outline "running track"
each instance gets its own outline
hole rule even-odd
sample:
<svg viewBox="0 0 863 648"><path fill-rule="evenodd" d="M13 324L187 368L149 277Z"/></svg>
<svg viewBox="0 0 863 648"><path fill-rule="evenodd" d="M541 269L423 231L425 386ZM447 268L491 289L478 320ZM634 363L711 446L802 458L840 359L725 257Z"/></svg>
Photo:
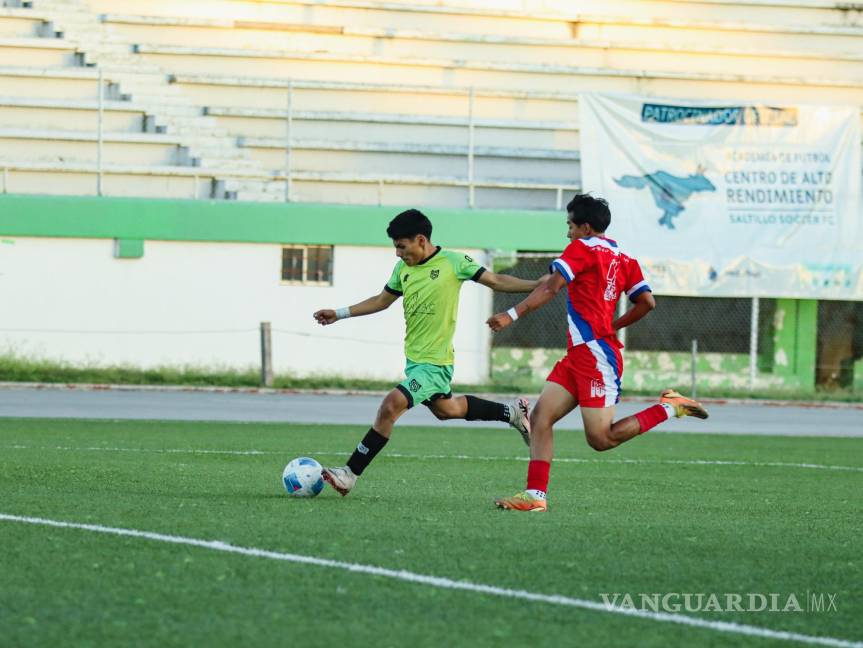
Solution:
<svg viewBox="0 0 863 648"><path fill-rule="evenodd" d="M138 419L351 424L365 426L371 424L381 396L369 394L360 395L263 392L244 392L136 389L125 388L93 389L45 387L12 387L0 388L0 417L35 417L89 419ZM706 405L711 415L709 420L686 419L670 421L657 430L675 432L809 436L840 436L863 437L863 406L805 406L751 402L713 403L708 401ZM410 411L400 420L400 424L432 426L476 425L487 426L494 423L436 420L425 407L419 406ZM618 407L618 417L633 413L646 406L646 401L623 401ZM558 425L563 429L582 429L580 416L577 409Z"/></svg>

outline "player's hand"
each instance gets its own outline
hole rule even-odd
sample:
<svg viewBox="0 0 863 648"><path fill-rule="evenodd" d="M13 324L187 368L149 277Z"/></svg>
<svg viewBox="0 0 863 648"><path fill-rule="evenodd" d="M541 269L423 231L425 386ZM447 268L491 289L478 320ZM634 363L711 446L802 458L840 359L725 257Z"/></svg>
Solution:
<svg viewBox="0 0 863 648"><path fill-rule="evenodd" d="M321 325L325 326L331 324L335 323L337 320L336 311L332 309L324 309L316 311L313 315L314 319Z"/></svg>
<svg viewBox="0 0 863 648"><path fill-rule="evenodd" d="M507 313L499 313L489 318L487 321L488 326L495 332L499 331L508 326L513 322L512 318Z"/></svg>

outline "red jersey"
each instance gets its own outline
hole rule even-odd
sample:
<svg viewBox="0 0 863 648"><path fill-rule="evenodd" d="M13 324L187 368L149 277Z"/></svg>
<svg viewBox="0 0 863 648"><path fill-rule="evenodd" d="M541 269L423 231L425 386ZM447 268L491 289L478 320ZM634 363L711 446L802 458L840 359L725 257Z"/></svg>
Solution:
<svg viewBox="0 0 863 648"><path fill-rule="evenodd" d="M593 236L572 241L558 258L551 263L550 272L558 271L567 281L568 348L614 335L612 324L618 299L624 291L630 300L650 288L644 278L637 260L621 252L616 242L601 236Z"/></svg>

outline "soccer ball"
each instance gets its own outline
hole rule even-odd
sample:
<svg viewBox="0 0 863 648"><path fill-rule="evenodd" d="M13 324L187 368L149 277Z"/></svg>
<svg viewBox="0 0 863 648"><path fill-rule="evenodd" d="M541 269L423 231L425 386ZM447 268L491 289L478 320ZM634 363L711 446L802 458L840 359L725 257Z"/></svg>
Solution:
<svg viewBox="0 0 863 648"><path fill-rule="evenodd" d="M307 457L299 457L288 463L283 472L282 479L285 488L289 496L296 497L315 497L324 489L324 481L322 477L322 466L318 461Z"/></svg>

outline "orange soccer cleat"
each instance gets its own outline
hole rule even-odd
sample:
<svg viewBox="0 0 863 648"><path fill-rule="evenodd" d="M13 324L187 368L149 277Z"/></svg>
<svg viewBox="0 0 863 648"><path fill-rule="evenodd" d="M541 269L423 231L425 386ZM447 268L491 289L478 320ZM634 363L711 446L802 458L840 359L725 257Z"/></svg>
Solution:
<svg viewBox="0 0 863 648"><path fill-rule="evenodd" d="M522 491L511 497L496 499L495 504L499 509L533 512L547 512L547 500L533 497L527 493Z"/></svg>
<svg viewBox="0 0 863 648"><path fill-rule="evenodd" d="M666 389L661 393L660 404L669 404L674 408L676 417L691 416L701 419L707 419L708 415L707 411L701 404L694 400L685 397L674 390L670 389Z"/></svg>

